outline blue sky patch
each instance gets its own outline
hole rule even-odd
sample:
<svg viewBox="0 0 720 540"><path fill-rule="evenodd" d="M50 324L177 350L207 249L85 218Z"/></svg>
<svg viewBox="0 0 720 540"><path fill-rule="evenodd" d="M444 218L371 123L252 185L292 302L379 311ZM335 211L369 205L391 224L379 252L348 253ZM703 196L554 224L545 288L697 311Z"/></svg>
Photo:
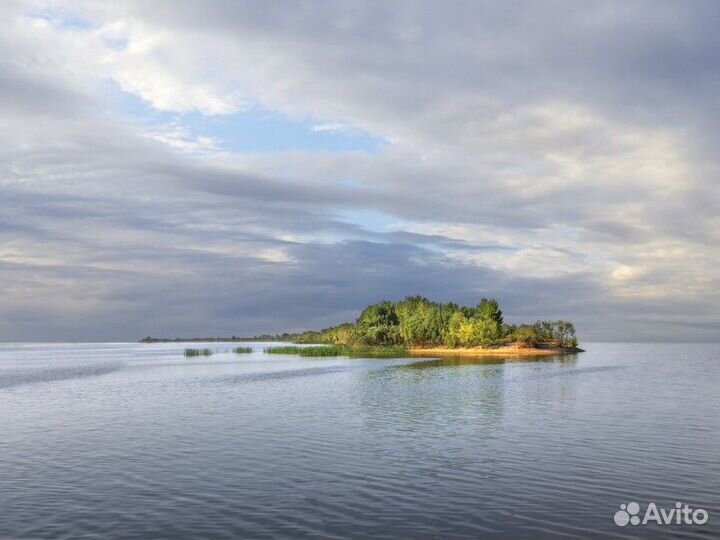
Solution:
<svg viewBox="0 0 720 540"><path fill-rule="evenodd" d="M219 149L231 152L246 153L294 151L327 152L360 151L372 154L377 153L386 141L355 128L336 123L316 121L312 118L292 119L282 114L257 107L228 115L210 116L196 112L182 113L161 111L154 108L137 96L121 90L113 83L109 83L108 89L115 111L120 117L145 124L150 129L168 125L182 127L195 137L210 137L219 140Z"/></svg>

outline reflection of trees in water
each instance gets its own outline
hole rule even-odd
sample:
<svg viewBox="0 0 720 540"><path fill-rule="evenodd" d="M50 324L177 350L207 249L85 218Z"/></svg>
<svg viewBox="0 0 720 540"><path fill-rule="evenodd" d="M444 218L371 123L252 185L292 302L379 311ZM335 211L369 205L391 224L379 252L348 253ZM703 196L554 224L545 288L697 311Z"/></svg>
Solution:
<svg viewBox="0 0 720 540"><path fill-rule="evenodd" d="M439 358L434 357L429 359L398 366L399 369L429 369L433 368L499 364L512 363L524 364L529 363L557 363L567 365L576 363L578 354L564 354L555 356L539 356L535 357L521 356L491 356L487 355L474 357L465 355L448 356Z"/></svg>
<svg viewBox="0 0 720 540"><path fill-rule="evenodd" d="M481 470L491 475L499 451L508 451L504 443L523 435L514 431L512 426L526 422L528 416L537 417L540 423L550 414L556 414L574 405L573 378L563 378L560 373L576 371L577 356L564 355L557 357L543 357L535 360L497 357L470 358L466 357L428 359L366 371L357 381L349 398L355 403L365 440L372 445L378 459L391 462L402 468L407 461L422 463L426 475L440 475L455 471Z"/></svg>
<svg viewBox="0 0 720 540"><path fill-rule="evenodd" d="M575 415L575 411L579 389L589 377L598 372L623 368L610 366L584 367L578 364L578 355L573 354L554 359L551 365L541 369L531 369L517 374L507 388L511 394L507 397L514 407L530 418L535 418L539 422L564 422Z"/></svg>
<svg viewBox="0 0 720 540"><path fill-rule="evenodd" d="M359 383L358 392L364 419L370 427L391 424L408 432L431 429L450 435L470 429L494 430L502 422L508 392L521 401L528 401L520 395L525 392L532 393L530 401L543 400L548 397L562 401L572 400L573 395L562 381L535 384L529 379L548 370L543 369L539 371L533 367L553 365L562 370L573 367L577 361L577 355L572 354L533 359L513 357L473 357L461 356L425 359L366 372ZM551 368L547 374L559 373Z"/></svg>
<svg viewBox="0 0 720 540"><path fill-rule="evenodd" d="M474 367L463 358L425 360L368 371L359 388L362 408L370 425L381 426L387 422L408 432L432 429L451 435L454 430L466 430L468 426L479 422L489 425L497 424L502 412L502 397L503 391L501 367L488 362ZM470 369L456 369L462 365L469 365Z"/></svg>
<svg viewBox="0 0 720 540"><path fill-rule="evenodd" d="M363 432L377 459L397 471L412 470L415 478L433 479L469 468L475 469L477 464L489 457L482 449L482 441L490 438L502 419L503 403L502 366L479 366L468 370L451 367L436 369L411 369L408 364L391 366L366 372L358 381L353 398L358 405L352 409L359 411Z"/></svg>

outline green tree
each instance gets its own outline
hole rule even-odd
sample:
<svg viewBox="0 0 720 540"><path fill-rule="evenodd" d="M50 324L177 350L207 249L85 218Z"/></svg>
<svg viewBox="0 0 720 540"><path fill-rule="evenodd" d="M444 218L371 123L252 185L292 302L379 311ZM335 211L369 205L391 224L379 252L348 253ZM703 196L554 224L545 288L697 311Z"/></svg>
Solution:
<svg viewBox="0 0 720 540"><path fill-rule="evenodd" d="M577 346L577 341L575 335L575 329L573 324L569 321L559 320L554 323L554 337L557 341L559 346L566 347Z"/></svg>
<svg viewBox="0 0 720 540"><path fill-rule="evenodd" d="M414 297L407 297L396 305L396 311L398 315L399 323L399 330L403 343L409 346L421 346L426 344L432 340L431 313L434 304L422 296L416 296Z"/></svg>
<svg viewBox="0 0 720 540"><path fill-rule="evenodd" d="M467 323L467 318L461 310L457 310L452 313L449 319L444 338L446 344L453 347L457 347L463 345L463 326Z"/></svg>
<svg viewBox="0 0 720 540"><path fill-rule="evenodd" d="M497 301L493 299L487 299L483 298L476 308L476 312L474 328L474 341L480 345L487 346L497 344L502 335L503 319L502 312Z"/></svg>
<svg viewBox="0 0 720 540"><path fill-rule="evenodd" d="M503 323L503 316L498 303L495 299L487 299L483 298L476 308L478 316L482 319L496 322L501 327Z"/></svg>
<svg viewBox="0 0 720 540"><path fill-rule="evenodd" d="M563 347L577 346L577 342L574 325L570 321L559 320L557 321L537 321L534 326L540 337L543 342Z"/></svg>
<svg viewBox="0 0 720 540"><path fill-rule="evenodd" d="M399 329L399 319L394 306L392 302L385 301L377 304L371 305L364 309L360 316L357 320L353 334L353 341L363 344L370 345L393 345L401 343L402 340Z"/></svg>

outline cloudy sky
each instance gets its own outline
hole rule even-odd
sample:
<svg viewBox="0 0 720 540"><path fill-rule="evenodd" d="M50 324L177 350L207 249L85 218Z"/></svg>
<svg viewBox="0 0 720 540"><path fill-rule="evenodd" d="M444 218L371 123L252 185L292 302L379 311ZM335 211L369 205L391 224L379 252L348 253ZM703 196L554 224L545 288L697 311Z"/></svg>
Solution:
<svg viewBox="0 0 720 540"><path fill-rule="evenodd" d="M717 340L720 333L720 4L715 1L490 2L224 1L4 2L0 12L0 340L132 340L145 336L249 334L321 327L352 319L366 303L417 294L474 305L483 295L499 298L510 322L559 317L575 321L581 341Z"/></svg>

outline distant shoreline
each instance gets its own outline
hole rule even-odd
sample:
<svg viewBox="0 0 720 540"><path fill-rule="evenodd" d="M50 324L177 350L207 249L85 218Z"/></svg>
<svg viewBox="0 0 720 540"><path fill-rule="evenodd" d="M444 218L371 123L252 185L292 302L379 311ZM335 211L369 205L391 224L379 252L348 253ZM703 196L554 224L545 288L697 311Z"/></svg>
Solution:
<svg viewBox="0 0 720 540"><path fill-rule="evenodd" d="M176 338L157 338L147 337L139 340L139 343L176 343L205 342L288 342L292 341L292 337L285 338L277 336L265 336L243 337L234 336L230 337L202 337L184 338L180 337Z"/></svg>

